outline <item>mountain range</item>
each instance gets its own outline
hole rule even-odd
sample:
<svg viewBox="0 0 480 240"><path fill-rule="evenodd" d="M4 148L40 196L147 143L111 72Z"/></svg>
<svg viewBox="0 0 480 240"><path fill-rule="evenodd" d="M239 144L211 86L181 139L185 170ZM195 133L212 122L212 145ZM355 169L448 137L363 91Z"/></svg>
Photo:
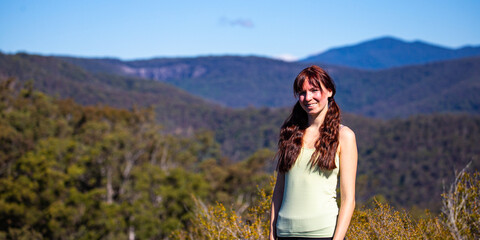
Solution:
<svg viewBox="0 0 480 240"><path fill-rule="evenodd" d="M455 49L440 46L420 41L407 42L397 38L391 37L383 37L359 43L351 46L346 46L330 49L319 54L313 55L301 60L302 62L317 63L326 63L339 65L362 69L367 69L374 70L411 65L422 64L430 62L462 58L476 56L480 55L480 46L467 46Z"/></svg>
<svg viewBox="0 0 480 240"><path fill-rule="evenodd" d="M309 64L304 62L290 63L267 58L227 56L127 61L115 59L94 59L40 56L27 54L0 54L0 80L11 77L16 78L20 85L32 86L27 83L32 79L34 88L61 98L69 98L86 105L104 105L132 109L151 107L155 110L156 116L166 132L189 135L201 129L212 131L221 147L223 154L234 161L240 160L263 148L275 149L279 127L288 114L290 106L294 101L291 86L296 73ZM480 56L371 71L328 64L323 65L337 81L337 99L343 110L343 123L355 130L358 139L359 159L358 180L359 198L364 202L374 195L383 195L390 201L401 206L413 206L428 207L439 202L443 180L453 177L453 169L460 169L472 160L474 169L479 169L478 156L480 150L476 144L480 135L479 96ZM197 88L206 93L206 97L194 92ZM420 189L414 194L410 194L408 189ZM271 101L270 105L284 107L268 107L267 100ZM230 108L230 104L242 108ZM371 118L367 116L381 117L385 119ZM433 113L426 116L420 113Z"/></svg>
<svg viewBox="0 0 480 240"><path fill-rule="evenodd" d="M478 96L480 76L480 57L472 57L382 70L370 71L330 65L323 65L336 81L337 91L336 100L345 111L372 117L390 118L395 117L403 117L420 113L445 112L461 112L480 113L480 100ZM75 64L91 72L101 73L155 80L175 86L197 96L227 107L280 107L291 106L295 101L292 91L292 84L296 74L309 64L298 62L291 63L266 58L250 57L222 56L224 57L205 57L182 59L157 59L137 61L128 61L95 59L62 58L62 60Z"/></svg>
<svg viewBox="0 0 480 240"><path fill-rule="evenodd" d="M352 46L329 50L324 54L350 52L349 58L368 59L374 54L382 66L389 65L388 61L406 64L405 59L394 55L401 53L409 58L409 62L424 62L420 64L371 70L348 67L348 59L337 58L337 60L318 64L332 75L337 85L336 100L345 111L371 117L389 118L396 117L404 117L421 113L448 112L480 113L479 85L480 79L480 47L469 47L453 50L417 41L410 43L393 38L379 38ZM148 94L153 95L151 100L141 100L153 103L155 98L161 98L160 92L178 92L179 97L187 93L191 94L187 98L197 98L193 102L209 101L219 106L241 108L249 106L260 107L289 107L295 102L291 86L296 75L303 68L312 64L306 60L295 62L287 62L263 57L217 56L186 58L162 58L128 61L116 59L97 59L54 56L37 62L52 61L56 59L61 68L52 72L79 72L74 74L78 79L66 86L61 87L62 91L56 92L61 96L72 96L80 91L85 91L85 78L95 79L87 84L93 84L92 88L102 88L113 91L112 85L120 84L122 91L137 90L133 85L148 88L141 91L148 91L139 95L149 99ZM23 56L21 54L13 55L2 54L5 62L2 67L5 76L18 76L27 74L17 66L17 73L11 74L12 68L5 69ZM44 88L54 89L62 84L54 78L43 82ZM47 71L36 65L29 71L32 77L38 78ZM114 106L126 99L112 93L106 101ZM168 90L161 90L157 87L145 87L150 84L143 80L152 80L162 83ZM109 85L108 87L98 78L105 78ZM129 84L120 83L120 79L128 79ZM89 103L89 99L81 99L80 103ZM22 54L40 59L41 56ZM461 56L473 56L462 58L452 58Z"/></svg>

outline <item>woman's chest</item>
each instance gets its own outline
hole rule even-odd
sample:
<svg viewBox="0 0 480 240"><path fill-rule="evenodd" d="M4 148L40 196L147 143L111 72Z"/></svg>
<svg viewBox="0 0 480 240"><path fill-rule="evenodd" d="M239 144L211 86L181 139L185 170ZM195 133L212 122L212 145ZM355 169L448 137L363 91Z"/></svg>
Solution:
<svg viewBox="0 0 480 240"><path fill-rule="evenodd" d="M319 137L319 133L318 129L317 131L306 129L306 130L302 139L302 145L304 148L308 148L310 149L315 148L315 143L316 141Z"/></svg>

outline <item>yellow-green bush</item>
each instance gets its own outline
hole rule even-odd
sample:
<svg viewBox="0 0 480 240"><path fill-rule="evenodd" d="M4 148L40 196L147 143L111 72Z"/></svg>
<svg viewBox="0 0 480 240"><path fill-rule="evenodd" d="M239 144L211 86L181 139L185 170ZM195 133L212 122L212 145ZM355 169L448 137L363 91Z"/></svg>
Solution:
<svg viewBox="0 0 480 240"><path fill-rule="evenodd" d="M415 218L405 210L397 210L388 204L377 201L370 207L364 206L355 210L347 234L347 239L460 239L479 239L480 209L480 173L476 172L472 175L462 170L457 176L449 191L443 194L444 213L436 217L428 211L419 219ZM226 208L220 202L212 206L208 206L196 199L196 215L188 230L178 231L171 236L176 239L267 239L268 237L271 190L261 189L257 204L249 208L248 212L245 216L241 216L234 211Z"/></svg>
<svg viewBox="0 0 480 240"><path fill-rule="evenodd" d="M438 218L432 216L427 212L425 217L419 220L414 219L405 211L399 211L385 203L375 202L375 207L371 208L363 208L355 210L347 234L347 239L431 239L449 239L449 234Z"/></svg>
<svg viewBox="0 0 480 240"><path fill-rule="evenodd" d="M184 230L175 232L172 236L175 239L187 239L191 240L214 239L239 239L254 240L263 239L268 236L269 224L269 215L273 182L273 178L268 191L260 188L258 201L252 206L248 208L247 213L242 216L233 210L226 209L224 205L219 203L213 206L207 206L201 201L195 198L196 206L196 213L187 231Z"/></svg>

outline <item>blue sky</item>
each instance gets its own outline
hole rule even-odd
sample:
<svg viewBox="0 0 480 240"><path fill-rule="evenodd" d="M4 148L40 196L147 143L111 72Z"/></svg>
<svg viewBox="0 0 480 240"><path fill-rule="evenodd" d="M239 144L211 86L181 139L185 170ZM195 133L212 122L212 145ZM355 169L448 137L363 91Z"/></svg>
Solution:
<svg viewBox="0 0 480 240"><path fill-rule="evenodd" d="M7 53L23 52L46 55L66 55L86 57L115 57L123 59L142 59L156 57L188 57L210 55L255 55L260 56L301 58L335 47L349 45L383 36L393 36L407 41L420 40L447 47L455 48L467 45L480 45L480 0L439 1L425 0L382 1L378 0L350 1L299 0L295 1L229 0L200 1L186 0L163 1L145 0L132 1L116 0L86 0L80 1L50 0L0 0L0 51Z"/></svg>

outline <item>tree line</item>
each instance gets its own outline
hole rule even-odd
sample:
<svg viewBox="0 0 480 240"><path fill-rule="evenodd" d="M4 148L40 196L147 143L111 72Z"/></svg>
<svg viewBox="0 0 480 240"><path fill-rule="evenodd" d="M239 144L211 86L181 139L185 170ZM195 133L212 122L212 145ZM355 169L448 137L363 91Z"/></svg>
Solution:
<svg viewBox="0 0 480 240"><path fill-rule="evenodd" d="M19 82L12 78L1 80L0 97L0 235L13 239L24 237L57 239L126 238L133 236L142 239L167 238L172 231L191 228L197 205L196 199L212 206L217 202L241 215L249 214L249 209L256 206L260 198L256 194L258 188L270 189L268 183L274 167L273 158L278 128L289 109L252 108L224 111L203 120L202 115L192 119L202 124L180 134L166 130L159 119L169 116L167 107L164 112L154 108L133 108L128 110L111 107L106 105L84 106L73 101L53 98L35 90L31 82L21 86ZM367 204L375 199L388 202L394 206L415 210L414 215L422 215L425 207L440 213L443 186L454 179L454 169L460 169L471 161L473 170L478 170L479 146L480 118L476 116L443 114L416 116L407 119L377 120L344 113L343 123L356 130L360 154L357 187L359 205ZM234 159L226 153L228 148L240 154Z"/></svg>
<svg viewBox="0 0 480 240"><path fill-rule="evenodd" d="M35 90L29 85L19 91L14 90L15 80L9 79L1 82L0 94L0 237L10 239L124 239L128 238L147 239L164 239L175 230L187 228L193 215L194 203L192 196L207 202L222 202L241 212L250 206L256 197L257 186L263 186L269 179L264 167L271 158L270 150L261 150L242 161L234 162L221 155L219 144L214 140L212 131L199 131L188 137L164 134L151 109L122 110L106 106L82 106L70 100L58 100Z"/></svg>

